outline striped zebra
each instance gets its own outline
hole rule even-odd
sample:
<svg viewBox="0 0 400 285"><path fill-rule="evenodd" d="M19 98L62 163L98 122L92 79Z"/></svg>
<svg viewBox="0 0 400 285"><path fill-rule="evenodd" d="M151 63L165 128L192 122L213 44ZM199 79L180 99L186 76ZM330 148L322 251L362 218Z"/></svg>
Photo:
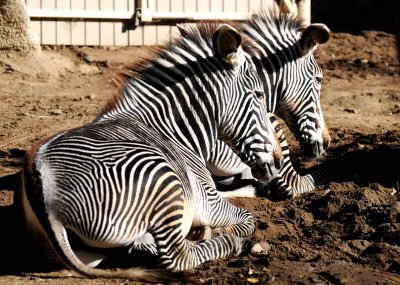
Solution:
<svg viewBox="0 0 400 285"><path fill-rule="evenodd" d="M172 273L196 267L206 261L238 254L242 252L265 253L263 245L249 239L255 228L251 213L230 203L218 193L206 164L218 138L230 145L251 168L254 176L261 180L272 179L280 167L281 150L271 124L274 116L266 112L266 108L262 83L248 54L252 48L251 43L234 28L226 24L209 23L191 28L186 35L159 49L133 66L131 71L123 77L121 90L106 106L94 121L80 127L59 133L39 143L29 151L22 181L22 200L29 233L33 232L39 239L46 239L60 260L67 266L88 277L121 278L151 282L163 282L180 278ZM161 269L155 270L137 268L108 270L96 267L103 258L104 249L126 248L149 236L154 240ZM208 228L219 234L200 242L186 239L190 228ZM73 235L78 237L86 246L84 251L74 250L68 238Z"/></svg>
<svg viewBox="0 0 400 285"><path fill-rule="evenodd" d="M265 10L253 15L250 19L236 24L236 28L248 36L255 48L249 52L263 82L266 102L269 110L283 119L299 142L304 155L312 159L321 157L330 144L330 136L323 115L320 102L321 83L323 78L322 71L315 59L313 53L319 44L325 44L330 39L330 30L323 24L313 24L305 26L302 19L292 14L281 12L277 5L271 5ZM297 173L291 163L288 147L285 151L283 166L274 182L269 184L259 183L253 179L251 171L223 142L219 141L208 163L208 167L217 183L222 195L229 197L265 195L271 191L284 197L291 198L305 192L312 191L318 185L324 183L322 174L318 173L302 176ZM287 144L281 129L281 143ZM184 27L178 26L182 35L186 33ZM247 187L238 187L242 184L247 185L249 180L252 184Z"/></svg>

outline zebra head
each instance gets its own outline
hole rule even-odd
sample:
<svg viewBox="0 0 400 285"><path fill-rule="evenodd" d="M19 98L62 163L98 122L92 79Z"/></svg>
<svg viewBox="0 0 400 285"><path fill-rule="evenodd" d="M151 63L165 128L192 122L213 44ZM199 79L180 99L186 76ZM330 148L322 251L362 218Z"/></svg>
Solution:
<svg viewBox="0 0 400 285"><path fill-rule="evenodd" d="M306 157L313 158L317 158L321 156L329 146L331 140L328 129L323 116L320 98L322 79L323 78L322 71L315 59L313 53L319 44L325 43L329 40L330 32L328 28L323 24L311 24L303 31L297 44L300 51L300 57L288 64L281 90L282 94L282 104L279 111L292 132L299 141L303 152Z"/></svg>
<svg viewBox="0 0 400 285"><path fill-rule="evenodd" d="M219 127L218 138L225 142L236 152L243 162L251 167L253 176L262 181L267 181L276 176L281 165L282 155L282 151L269 117L273 114L267 113L266 102L261 80L249 54L245 53L242 48L242 37L235 29L228 25L224 24L219 27L215 33L213 39L213 46L216 54L226 63L230 66L230 71L232 75L231 80L225 82L226 84L221 100L221 111L222 115Z"/></svg>
<svg viewBox="0 0 400 285"><path fill-rule="evenodd" d="M299 141L305 155L310 158L316 158L322 155L329 145L330 138L321 109L320 99L322 72L315 59L313 53L319 44L327 43L330 36L330 31L324 24L313 24L306 26L301 18L293 14L284 13L276 6L272 5L267 9L256 14L238 25L238 29L243 31L253 42L253 48L250 52L262 80L269 110L283 119L291 131Z"/></svg>

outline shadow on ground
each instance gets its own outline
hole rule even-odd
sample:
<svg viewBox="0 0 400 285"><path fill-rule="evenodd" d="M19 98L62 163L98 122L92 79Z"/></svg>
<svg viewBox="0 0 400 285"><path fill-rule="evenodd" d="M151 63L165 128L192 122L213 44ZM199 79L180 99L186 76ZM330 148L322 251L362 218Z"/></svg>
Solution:
<svg viewBox="0 0 400 285"><path fill-rule="evenodd" d="M351 187L362 187L367 186L373 190L372 184L378 184L377 188L393 189L393 195L399 195L400 189L400 174L397 166L400 159L399 134L388 132L381 135L368 135L357 133L350 134L354 137L352 143L338 144L329 150L327 161L308 169L299 169L308 172L323 167L329 167L335 170L335 175L332 176L331 182L342 183L341 189L348 187L345 183L351 182ZM20 196L18 192L19 173L0 177L0 190L3 198L8 196L9 202L0 199L0 228L4 229L0 236L0 275L12 274L16 275L28 272L45 272L56 269L50 268L32 244L27 240L24 230L20 204ZM328 220L332 217L322 203L333 203L335 189L331 188L330 195L316 199L309 206L316 210L310 210L320 220ZM357 209L342 209L347 213L357 213ZM299 201L308 202L312 201L307 196ZM349 188L348 199L355 199ZM396 238L388 234L385 239ZM384 222L377 219L376 223ZM0 158L0 164L4 162ZM400 217L394 217L395 221ZM337 137L340 139L340 132ZM330 187L326 185L322 187Z"/></svg>

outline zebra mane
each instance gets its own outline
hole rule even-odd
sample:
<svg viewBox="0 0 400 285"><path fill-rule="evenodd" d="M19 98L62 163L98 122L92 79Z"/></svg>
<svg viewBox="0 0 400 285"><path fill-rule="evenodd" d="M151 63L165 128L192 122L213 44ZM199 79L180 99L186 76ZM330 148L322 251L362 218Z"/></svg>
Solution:
<svg viewBox="0 0 400 285"><path fill-rule="evenodd" d="M292 45L299 40L300 34L306 27L306 23L304 19L292 13L287 13L283 11L276 5L267 5L267 7L254 14L245 21L240 23L238 29L243 31L246 35L254 41L254 47L263 50L268 53L273 53L276 51Z"/></svg>
<svg viewBox="0 0 400 285"><path fill-rule="evenodd" d="M218 28L219 23L215 22L204 22L189 26L186 29L187 34L184 36L178 36L167 43L149 50L148 54L140 59L128 68L127 72L123 76L127 77L128 81L131 78L138 78L145 79L146 72L150 72L152 68L158 68L163 67L167 68L176 65L185 64L199 60L215 56L212 44L212 39L214 31Z"/></svg>
<svg viewBox="0 0 400 285"><path fill-rule="evenodd" d="M124 94L124 90L135 81L140 80L145 82L154 87L162 81L163 81L162 87L168 86L168 79L164 76L173 75L175 80L184 80L191 75L186 73L184 75L174 67L179 66L194 66L203 60L207 60L215 56L212 41L213 35L216 30L222 23L217 21L207 21L188 26L185 30L187 34L181 35L173 39L169 43L149 49L146 55L140 58L124 72L114 79L119 88L117 93L106 105L101 112L100 115L105 113L114 107ZM242 39L242 46L245 51L251 49L251 42L244 37ZM217 67L224 69L230 69L228 65L221 61ZM170 69L170 72L161 73L157 71ZM190 72L190 67L184 69Z"/></svg>

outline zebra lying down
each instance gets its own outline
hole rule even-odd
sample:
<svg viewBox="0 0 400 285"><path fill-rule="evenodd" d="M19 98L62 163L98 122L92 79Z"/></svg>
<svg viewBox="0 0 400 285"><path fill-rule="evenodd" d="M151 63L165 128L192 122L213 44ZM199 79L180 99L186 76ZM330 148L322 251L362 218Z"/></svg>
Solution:
<svg viewBox="0 0 400 285"><path fill-rule="evenodd" d="M323 115L320 98L321 86L323 76L322 71L314 57L314 52L320 44L326 43L330 37L330 30L323 24L316 23L306 26L304 20L294 14L289 14L281 11L277 5L269 5L265 10L255 14L248 19L235 24L236 28L246 35L254 48L249 51L253 62L262 80L266 103L269 111L281 117L298 140L305 156L311 159L321 157L330 144L330 136ZM266 196L270 192L281 197L290 198L314 190L316 186L326 182L320 180L324 176L317 173L302 176L293 168L288 147L285 153L283 165L278 176L272 184L258 183L251 174L249 167L243 163L235 153L221 141L218 142L208 163L208 168L211 172L222 195L226 197L255 196ZM184 26L177 26L184 37L186 33ZM246 185L247 181L251 182L249 186L238 189L241 185ZM282 133L281 141L286 144Z"/></svg>
<svg viewBox="0 0 400 285"><path fill-rule="evenodd" d="M77 128L63 131L41 141L28 152L26 165L21 180L23 203L28 230L44 245L49 245L65 265L88 277L123 278L151 282L163 282L180 278L172 273L196 267L204 262L245 252L264 253L265 249L258 243L249 238L256 228L251 213L230 203L218 193L211 175L205 166L218 139L228 144L252 170L252 175L263 182L275 177L281 165L282 153L272 125L273 115L268 113L262 85L249 54L253 47L247 37L229 25L212 23L191 28L186 35L159 49L132 67L132 71L124 76L120 92L109 103L94 121ZM152 270L137 268L109 270L95 268L101 258L101 249L128 247L147 235L152 235L161 270ZM190 241L186 237L192 227L209 228L219 234L201 242ZM76 235L89 249L84 254L71 247L69 233Z"/></svg>

